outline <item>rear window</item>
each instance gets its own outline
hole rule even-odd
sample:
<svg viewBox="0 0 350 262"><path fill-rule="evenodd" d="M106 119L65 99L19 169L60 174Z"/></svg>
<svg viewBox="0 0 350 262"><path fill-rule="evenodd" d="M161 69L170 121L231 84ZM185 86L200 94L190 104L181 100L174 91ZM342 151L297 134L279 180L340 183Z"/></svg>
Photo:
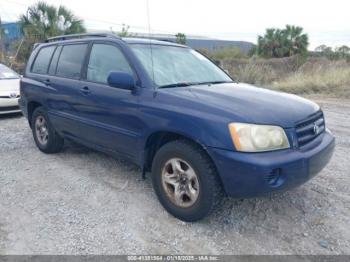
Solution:
<svg viewBox="0 0 350 262"><path fill-rule="evenodd" d="M57 76L74 79L79 79L80 77L82 67L87 47L87 44L77 44L73 45L67 45L63 47L57 66L56 73Z"/></svg>
<svg viewBox="0 0 350 262"><path fill-rule="evenodd" d="M50 75L55 75L58 59L62 48L62 47L63 46L58 46L51 60L51 61L48 73Z"/></svg>
<svg viewBox="0 0 350 262"><path fill-rule="evenodd" d="M41 74L46 74L48 69L49 64L53 53L56 47L57 46L48 46L50 47L45 47L41 48L32 66L32 70L30 70L34 73Z"/></svg>

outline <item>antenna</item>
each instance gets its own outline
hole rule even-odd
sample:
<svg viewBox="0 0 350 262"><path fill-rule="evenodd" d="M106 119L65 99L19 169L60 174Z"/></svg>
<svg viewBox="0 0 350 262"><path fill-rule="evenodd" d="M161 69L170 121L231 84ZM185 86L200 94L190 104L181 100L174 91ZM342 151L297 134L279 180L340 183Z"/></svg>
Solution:
<svg viewBox="0 0 350 262"><path fill-rule="evenodd" d="M153 52L152 44L151 39L151 28L150 17L149 4L149 0L146 0L147 8L147 13L148 25L149 41L150 49L151 59L152 75L152 79L154 84L155 84L154 69Z"/></svg>

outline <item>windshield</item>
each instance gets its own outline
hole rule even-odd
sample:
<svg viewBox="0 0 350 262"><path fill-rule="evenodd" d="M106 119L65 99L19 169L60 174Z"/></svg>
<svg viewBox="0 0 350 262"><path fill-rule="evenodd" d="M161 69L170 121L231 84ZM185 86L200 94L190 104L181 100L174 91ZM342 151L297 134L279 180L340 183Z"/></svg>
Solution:
<svg viewBox="0 0 350 262"><path fill-rule="evenodd" d="M171 46L153 45L151 50L150 45L138 45L131 45L131 47L147 71L151 79L160 87L185 86L193 84L210 83L232 82L232 79L208 59L199 53L189 48ZM152 62L151 55L154 57ZM153 71L152 68L152 63L153 65Z"/></svg>
<svg viewBox="0 0 350 262"><path fill-rule="evenodd" d="M18 79L19 77L19 76L16 72L5 66L1 64L0 65L0 79Z"/></svg>

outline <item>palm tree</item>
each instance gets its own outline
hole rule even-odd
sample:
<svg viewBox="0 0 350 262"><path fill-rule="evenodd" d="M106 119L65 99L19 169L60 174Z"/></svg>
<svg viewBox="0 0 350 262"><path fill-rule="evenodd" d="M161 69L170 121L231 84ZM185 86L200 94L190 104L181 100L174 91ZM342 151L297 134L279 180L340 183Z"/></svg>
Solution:
<svg viewBox="0 0 350 262"><path fill-rule="evenodd" d="M130 26L123 23L122 26L121 31L117 32L114 31L112 27L110 27L110 30L112 34L115 34L119 36L120 37L135 37L136 35L132 33L129 32Z"/></svg>
<svg viewBox="0 0 350 262"><path fill-rule="evenodd" d="M30 38L35 38L40 41L52 36L62 35L63 34L82 33L86 31L84 26L82 20L76 18L72 12L61 5L58 9L55 6L49 5L44 2L38 2L38 3L28 8L27 13L20 17L20 25L23 33L25 37Z"/></svg>
<svg viewBox="0 0 350 262"><path fill-rule="evenodd" d="M303 29L300 27L287 25L285 29L278 29L272 28L266 29L265 36L258 36L258 45L257 49L259 55L266 57L286 57L291 56L297 54L302 54L307 51L308 41L308 36L302 33Z"/></svg>
<svg viewBox="0 0 350 262"><path fill-rule="evenodd" d="M289 56L291 56L295 54L298 54L303 53L307 51L308 41L308 36L305 34L303 34L303 28L301 27L290 25L286 25L286 29L285 30L290 44L289 51Z"/></svg>
<svg viewBox="0 0 350 262"><path fill-rule="evenodd" d="M315 48L315 52L323 52L328 49L332 49L331 48L323 44Z"/></svg>
<svg viewBox="0 0 350 262"><path fill-rule="evenodd" d="M30 54L34 43L43 41L49 37L60 35L86 32L83 21L79 19L69 10L63 6L56 7L43 2L38 2L38 3L28 8L27 13L20 16L20 24L21 30L24 36L24 40L21 44L17 59L26 61Z"/></svg>
<svg viewBox="0 0 350 262"><path fill-rule="evenodd" d="M183 33L178 33L175 35L176 39L176 43L182 44L185 45L186 43L186 35Z"/></svg>
<svg viewBox="0 0 350 262"><path fill-rule="evenodd" d="M266 36L258 36L258 42L257 51L259 55L266 57L272 57L273 55L273 51L275 44L275 29L267 29L265 35Z"/></svg>
<svg viewBox="0 0 350 262"><path fill-rule="evenodd" d="M340 54L340 56L344 58L345 57L349 56L350 54L350 48L348 46L344 45L343 46L337 47L335 51Z"/></svg>

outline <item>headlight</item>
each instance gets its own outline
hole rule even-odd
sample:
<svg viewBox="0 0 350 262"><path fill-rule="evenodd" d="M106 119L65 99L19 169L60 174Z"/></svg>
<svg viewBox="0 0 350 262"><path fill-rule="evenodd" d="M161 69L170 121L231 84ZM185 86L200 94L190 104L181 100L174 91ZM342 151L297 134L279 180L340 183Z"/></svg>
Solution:
<svg viewBox="0 0 350 262"><path fill-rule="evenodd" d="M235 147L238 151L247 152L254 152L269 151L281 149L288 148L290 147L287 136L282 128L278 126L262 125L249 124L241 123L230 123L229 126L229 130Z"/></svg>

